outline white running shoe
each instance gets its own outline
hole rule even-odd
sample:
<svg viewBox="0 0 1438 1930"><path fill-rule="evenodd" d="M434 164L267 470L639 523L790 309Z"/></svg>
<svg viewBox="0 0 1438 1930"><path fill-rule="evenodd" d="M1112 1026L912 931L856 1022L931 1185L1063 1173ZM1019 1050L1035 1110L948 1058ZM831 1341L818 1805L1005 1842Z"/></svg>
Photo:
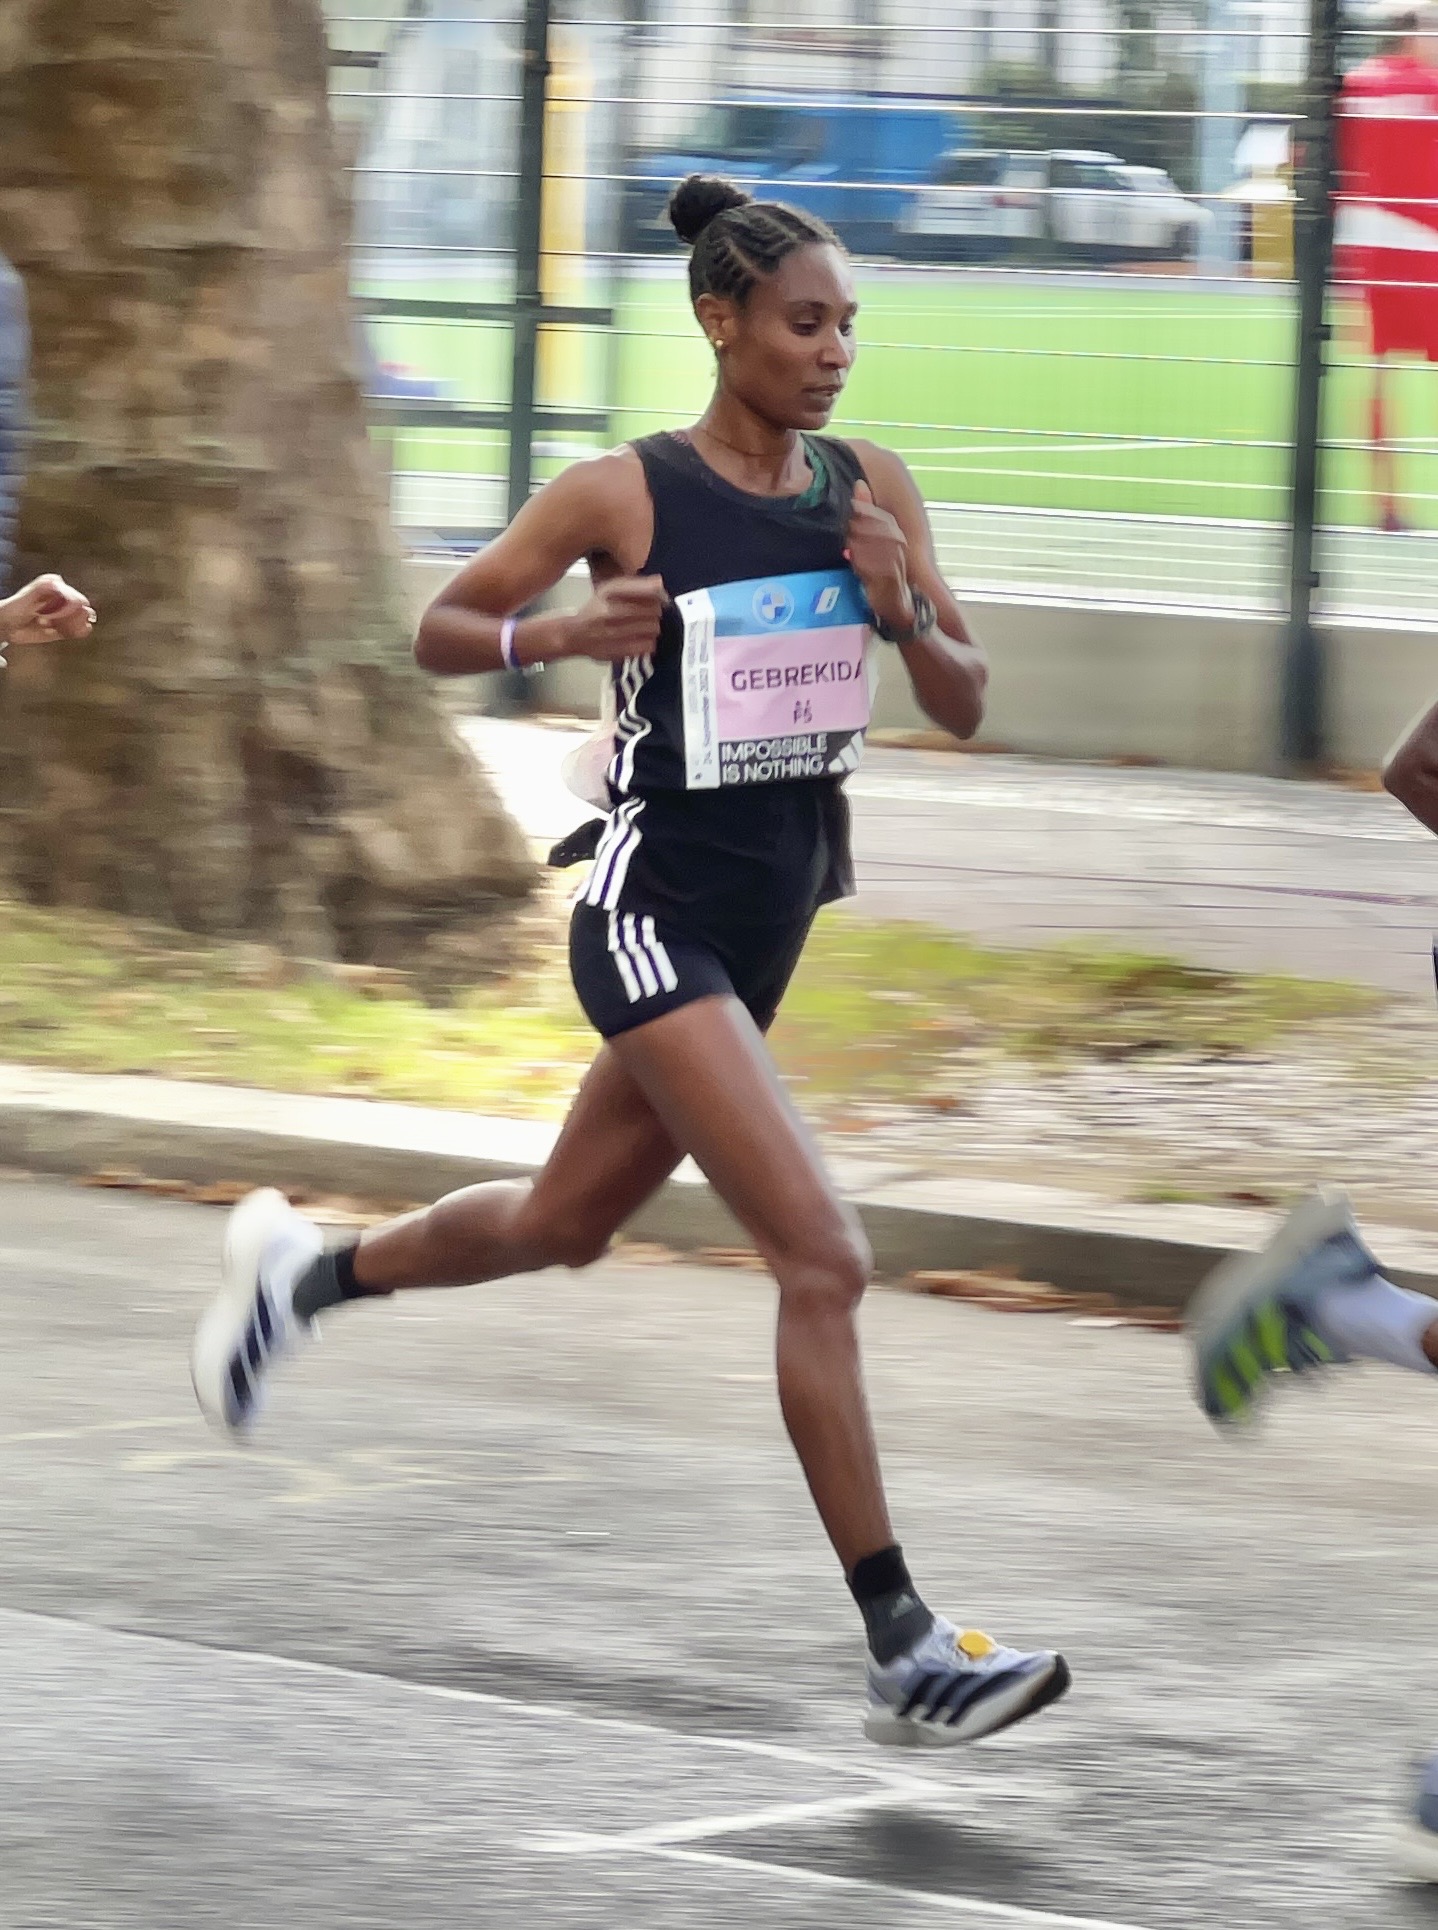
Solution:
<svg viewBox="0 0 1438 1930"><path fill-rule="evenodd" d="M961 1631L938 1617L932 1629L911 1650L883 1667L870 1658L868 1666L869 1707L863 1729L869 1740L886 1746L949 1747L988 1737L1057 1701L1070 1687L1071 1676L1063 1656L1051 1651L1021 1652L1005 1648L977 1630Z"/></svg>
<svg viewBox="0 0 1438 1930"><path fill-rule="evenodd" d="M293 1293L301 1274L324 1247L319 1229L294 1210L279 1191L267 1189L250 1193L230 1214L223 1244L223 1287L197 1324L191 1355L192 1382L202 1411L214 1427L234 1438L248 1433L262 1406L268 1369L309 1330L293 1313Z"/></svg>

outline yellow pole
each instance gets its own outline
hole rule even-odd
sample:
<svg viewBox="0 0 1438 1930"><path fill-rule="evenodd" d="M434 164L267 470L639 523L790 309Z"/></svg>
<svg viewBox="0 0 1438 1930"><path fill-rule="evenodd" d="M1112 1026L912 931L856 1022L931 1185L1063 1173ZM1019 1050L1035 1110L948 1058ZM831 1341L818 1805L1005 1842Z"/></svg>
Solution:
<svg viewBox="0 0 1438 1930"><path fill-rule="evenodd" d="M541 283L545 302L581 306L586 301L586 247L585 119L589 90L588 64L583 39L571 29L555 29L552 47L552 65L546 121L546 168L541 217ZM541 402L553 406L585 406L586 332L575 325L545 326L539 341L538 391Z"/></svg>
<svg viewBox="0 0 1438 1930"><path fill-rule="evenodd" d="M1292 280L1295 270L1295 203L1291 166L1285 166L1274 174L1260 177L1255 181L1255 197L1251 204L1252 236L1252 272L1255 277Z"/></svg>

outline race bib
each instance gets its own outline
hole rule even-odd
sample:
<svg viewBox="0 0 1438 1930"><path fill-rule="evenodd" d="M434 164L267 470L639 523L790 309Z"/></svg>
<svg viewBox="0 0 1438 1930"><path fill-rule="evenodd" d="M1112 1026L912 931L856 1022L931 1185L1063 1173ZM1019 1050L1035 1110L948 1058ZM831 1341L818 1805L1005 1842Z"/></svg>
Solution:
<svg viewBox="0 0 1438 1930"><path fill-rule="evenodd" d="M856 768L871 715L872 681L869 654L869 610L860 583L851 570L840 569L738 582L685 594L675 600L684 625L682 677L686 783L690 790L845 774Z"/></svg>

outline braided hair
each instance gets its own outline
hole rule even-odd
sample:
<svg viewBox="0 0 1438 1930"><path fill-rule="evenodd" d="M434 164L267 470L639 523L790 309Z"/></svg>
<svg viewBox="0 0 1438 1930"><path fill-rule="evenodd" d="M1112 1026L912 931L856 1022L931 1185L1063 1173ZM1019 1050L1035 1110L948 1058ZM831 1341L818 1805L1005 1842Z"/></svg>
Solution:
<svg viewBox="0 0 1438 1930"><path fill-rule="evenodd" d="M720 177L697 174L688 177L675 188L668 206L669 218L681 240L690 245L689 281L692 301L707 293L732 300L742 308L757 282L773 274L789 254L810 246L841 246L836 235L823 220L781 203L756 201L733 183Z"/></svg>

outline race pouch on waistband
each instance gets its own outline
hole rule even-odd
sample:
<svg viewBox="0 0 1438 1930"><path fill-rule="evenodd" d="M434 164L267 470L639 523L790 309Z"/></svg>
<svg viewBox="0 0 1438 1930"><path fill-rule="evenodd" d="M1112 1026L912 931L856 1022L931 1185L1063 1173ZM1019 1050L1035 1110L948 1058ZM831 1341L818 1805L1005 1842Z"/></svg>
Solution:
<svg viewBox="0 0 1438 1930"><path fill-rule="evenodd" d="M691 790L848 774L858 765L871 714L873 679L869 653L870 613L860 582L850 569L839 569L731 583L682 595L675 600L684 625L682 679L686 785Z"/></svg>

